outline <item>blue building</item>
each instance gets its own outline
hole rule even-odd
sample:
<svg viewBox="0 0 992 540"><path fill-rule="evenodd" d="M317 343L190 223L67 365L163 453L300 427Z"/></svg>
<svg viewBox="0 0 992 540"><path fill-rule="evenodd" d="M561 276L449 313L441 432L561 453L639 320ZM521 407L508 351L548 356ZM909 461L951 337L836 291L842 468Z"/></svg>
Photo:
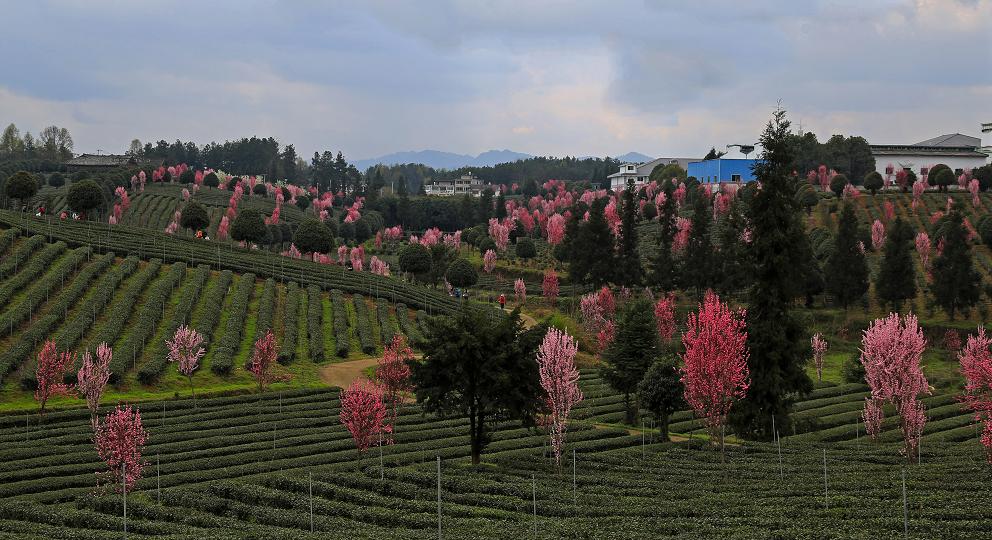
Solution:
<svg viewBox="0 0 992 540"><path fill-rule="evenodd" d="M687 175L696 178L700 183L705 184L736 182L749 182L755 180L752 169L753 165L759 160L755 159L731 158L718 158L714 159L691 162L688 164Z"/></svg>

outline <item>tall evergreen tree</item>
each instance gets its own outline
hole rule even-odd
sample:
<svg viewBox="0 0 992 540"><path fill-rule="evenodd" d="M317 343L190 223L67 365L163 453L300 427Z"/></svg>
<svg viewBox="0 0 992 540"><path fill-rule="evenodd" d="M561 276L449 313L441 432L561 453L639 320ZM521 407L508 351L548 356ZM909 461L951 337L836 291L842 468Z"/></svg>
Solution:
<svg viewBox="0 0 992 540"><path fill-rule="evenodd" d="M980 276L974 268L970 246L967 241L963 220L959 211L955 209L948 214L941 238L944 244L942 253L933 261L933 282L931 289L937 302L948 314L952 321L957 311L966 309L975 305L979 298L979 291Z"/></svg>
<svg viewBox="0 0 992 540"><path fill-rule="evenodd" d="M664 290L672 290L675 286L675 263L672 253L672 247L676 230L676 210L672 187L670 182L665 182L663 188L665 195L665 201L658 210L659 214L660 229L657 250L651 262L651 269L649 277L652 284Z"/></svg>
<svg viewBox="0 0 992 540"><path fill-rule="evenodd" d="M794 301L802 295L803 268L805 254L801 246L805 236L800 207L796 201L790 177L793 158L788 140L790 124L783 109L777 109L759 140L763 150L761 159L754 167L754 175L761 185L750 200L749 219L753 238L747 249L752 265L752 284L748 294L747 317L749 364L751 384L744 399L735 405L730 416L730 422L740 433L766 440L772 439L772 417L780 427L788 425L788 416L793 400L811 390L812 382L804 370L809 347L809 337L804 327L793 313Z"/></svg>
<svg viewBox="0 0 992 540"><path fill-rule="evenodd" d="M825 271L826 290L845 310L853 303L862 298L867 291L869 286L867 262L859 244L859 234L857 220L851 203L845 203L838 221L838 229L834 239L834 250L827 259Z"/></svg>
<svg viewBox="0 0 992 540"><path fill-rule="evenodd" d="M580 283L590 283L596 287L613 281L616 269L616 259L614 249L614 238L605 219L604 212L606 199L602 198L593 202L589 210L589 220L579 224L576 238L568 244L569 254L569 272L573 281Z"/></svg>
<svg viewBox="0 0 992 540"><path fill-rule="evenodd" d="M643 277L643 271L638 250L638 232L636 228L637 208L634 198L633 180L631 179L622 195L621 224L618 252L618 263L616 269L616 282L629 287L640 285Z"/></svg>
<svg viewBox="0 0 992 540"><path fill-rule="evenodd" d="M506 201L502 191L500 191L497 196L494 209L496 218L502 220L507 217L506 205Z"/></svg>
<svg viewBox="0 0 992 540"><path fill-rule="evenodd" d="M883 254L876 283L876 290L879 302L890 306L893 311L899 312L903 301L910 300L916 296L917 290L915 269L910 245L914 237L912 229L903 221L901 217L897 217L890 226L883 248Z"/></svg>
<svg viewBox="0 0 992 540"><path fill-rule="evenodd" d="M749 261L747 257L747 245L744 238L747 230L746 205L739 197L734 197L727 212L714 223L715 236L718 244L718 252L715 256L715 264L716 270L714 283L715 287L721 294L726 295L746 289L750 282L751 275Z"/></svg>
<svg viewBox="0 0 992 540"><path fill-rule="evenodd" d="M624 395L625 421L629 424L635 423L638 407L630 399L632 395L636 395L638 385L644 378L645 374L657 358L658 352L658 340L652 303L644 298L639 298L628 303L620 315L614 339L602 354L605 365L601 374L609 385Z"/></svg>
<svg viewBox="0 0 992 540"><path fill-rule="evenodd" d="M685 287L695 289L696 296L701 297L703 292L714 285L716 263L711 236L712 212L708 203L708 199L702 192L697 192L693 199L693 210L688 242L686 248L681 271L681 282Z"/></svg>

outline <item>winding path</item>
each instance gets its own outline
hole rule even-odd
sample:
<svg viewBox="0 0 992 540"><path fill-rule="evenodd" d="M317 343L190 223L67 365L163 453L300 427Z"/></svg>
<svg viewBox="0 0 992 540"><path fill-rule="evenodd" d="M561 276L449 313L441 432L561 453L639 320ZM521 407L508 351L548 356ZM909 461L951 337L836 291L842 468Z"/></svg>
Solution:
<svg viewBox="0 0 992 540"><path fill-rule="evenodd" d="M320 368L319 373L320 380L329 385L335 387L346 388L356 379L365 375L365 371L369 368L377 365L380 357L372 357L329 364ZM521 318L525 328L530 328L537 325L537 321L529 315L521 313ZM423 356L418 353L414 357L419 359ZM512 310L505 310L508 312Z"/></svg>

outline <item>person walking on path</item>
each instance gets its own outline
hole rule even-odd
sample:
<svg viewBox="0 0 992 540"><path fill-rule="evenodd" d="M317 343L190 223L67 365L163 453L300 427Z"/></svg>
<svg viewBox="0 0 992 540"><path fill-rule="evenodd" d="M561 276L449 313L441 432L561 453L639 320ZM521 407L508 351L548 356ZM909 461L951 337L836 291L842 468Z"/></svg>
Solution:
<svg viewBox="0 0 992 540"><path fill-rule="evenodd" d="M501 309L505 309L506 298L504 294L501 293L498 299Z"/></svg>

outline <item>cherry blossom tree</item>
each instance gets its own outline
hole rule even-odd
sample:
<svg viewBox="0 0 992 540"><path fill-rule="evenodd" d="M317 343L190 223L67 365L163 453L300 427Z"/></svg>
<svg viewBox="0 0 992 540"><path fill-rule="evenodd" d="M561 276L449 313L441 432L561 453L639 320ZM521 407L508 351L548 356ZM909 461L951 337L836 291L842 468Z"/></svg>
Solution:
<svg viewBox="0 0 992 540"><path fill-rule="evenodd" d="M927 342L914 314L909 314L901 319L898 314L892 313L887 318L874 320L862 336L861 361L865 369L865 378L872 395L866 399L865 416L866 429L870 435L877 435L878 429L877 424L883 417L881 406L886 402L892 403L901 417L901 426L904 442L903 452L911 462L916 458L915 453L926 420L922 404L917 401L920 394L930 394L929 386L920 364ZM869 424L877 425L869 429Z"/></svg>
<svg viewBox="0 0 992 540"><path fill-rule="evenodd" d="M713 292L708 290L697 314L689 313L687 328L681 339L684 347L682 374L686 400L709 431L711 441L723 446L723 426L734 402L745 397L749 384L748 354L746 346L745 310L734 311Z"/></svg>
<svg viewBox="0 0 992 540"><path fill-rule="evenodd" d="M130 491L141 477L143 468L142 451L148 435L142 424L140 411L127 405L122 408L119 404L116 409L107 414L104 420L96 425L94 438L97 452L109 469L104 473L110 483Z"/></svg>
<svg viewBox="0 0 992 540"><path fill-rule="evenodd" d="M883 205L883 209L884 213L885 223L888 223L894 220L896 215L895 208L894 204L890 201L885 201Z"/></svg>
<svg viewBox="0 0 992 540"><path fill-rule="evenodd" d="M489 221L489 229L488 227L489 236L493 239L499 251L505 251L509 241L509 236L511 228L506 222L501 222L495 218L491 218Z"/></svg>
<svg viewBox="0 0 992 540"><path fill-rule="evenodd" d="M191 388L191 394L195 402L195 394L192 377L198 366L198 362L205 352L202 346L203 338L196 330L186 325L181 325L176 331L172 339L166 341L169 362L176 362L179 373L187 377Z"/></svg>
<svg viewBox="0 0 992 540"><path fill-rule="evenodd" d="M408 362L414 359L413 353L402 335L396 334L388 345L384 347L383 355L379 360L375 374L376 380L382 388L385 405L389 408L390 416L394 425L402 399L402 392L412 390L411 371Z"/></svg>
<svg viewBox="0 0 992 540"><path fill-rule="evenodd" d="M543 296L547 299L552 306L555 305L559 290L559 282L558 277L553 268L548 268L544 273L542 285Z"/></svg>
<svg viewBox="0 0 992 540"><path fill-rule="evenodd" d="M564 240L566 225L564 217L561 214L555 213L547 220L547 238L549 245L556 246Z"/></svg>
<svg viewBox="0 0 992 540"><path fill-rule="evenodd" d="M602 324L596 334L598 349L601 353L603 351L614 341L616 332L616 323L612 320L605 320Z"/></svg>
<svg viewBox="0 0 992 540"><path fill-rule="evenodd" d="M921 263L925 271L929 271L929 257L931 249L931 242L929 236L925 231L920 231L915 238L915 246L921 260Z"/></svg>
<svg viewBox="0 0 992 540"><path fill-rule="evenodd" d="M871 229L871 239L873 250L877 251L880 250L884 243L885 239L885 228L883 224L880 220L876 219L873 223Z"/></svg>
<svg viewBox="0 0 992 540"><path fill-rule="evenodd" d="M518 304L524 304L526 301L526 284L522 278L517 278L514 283L514 289L516 300Z"/></svg>
<svg viewBox="0 0 992 540"><path fill-rule="evenodd" d="M539 366L540 383L546 394L545 399L549 414L549 434L552 451L555 457L556 464L560 467L560 458L564 443L568 419L572 407L582 400L583 396L578 384L579 372L574 363L574 358L578 350L578 343L568 334L552 327L547 333L538 349L536 358Z"/></svg>
<svg viewBox="0 0 992 540"><path fill-rule="evenodd" d="M378 442L378 438L382 435L391 433L392 429L386 422L387 412L383 397L383 390L378 384L363 378L358 378L350 384L348 388L342 391L340 395L340 411L339 418L351 434L360 453L364 453L369 448Z"/></svg>
<svg viewBox="0 0 992 540"><path fill-rule="evenodd" d="M981 442L986 451L987 461L992 465L992 354L990 348L992 341L986 334L984 328L979 327L977 335L969 336L963 349L959 352L958 356L962 373L965 379L965 386L964 391L960 398L963 405L975 414L975 420L983 423L984 427Z"/></svg>
<svg viewBox="0 0 992 540"><path fill-rule="evenodd" d="M656 325L659 337L664 344L672 339L676 328L675 315L675 297L673 293L668 293L660 298L655 304L654 311Z"/></svg>
<svg viewBox="0 0 992 540"><path fill-rule="evenodd" d="M267 329L265 334L256 341L254 345L249 371L252 373L256 380L259 392L263 391L266 385L272 381L271 369L276 360L278 352L278 348L275 337L271 329Z"/></svg>
<svg viewBox="0 0 992 540"><path fill-rule="evenodd" d="M489 249L486 252L483 257L484 266L482 267L487 274L492 272L495 267L497 256L493 250Z"/></svg>
<svg viewBox="0 0 992 540"><path fill-rule="evenodd" d="M914 210L920 205L920 198L925 191L927 186L926 180L921 179L913 183L912 190L913 199L911 205Z"/></svg>
<svg viewBox="0 0 992 540"><path fill-rule="evenodd" d="M229 231L230 225L230 219L225 214L221 219L217 232L217 238L220 240L224 240L228 238Z"/></svg>
<svg viewBox="0 0 992 540"><path fill-rule="evenodd" d="M816 368L818 381L822 381L822 375L825 353L828 347L828 344L821 333L817 332L811 337L811 345L813 353L814 364Z"/></svg>
<svg viewBox="0 0 992 540"><path fill-rule="evenodd" d="M979 195L980 189L980 185L977 179L972 179L968 182L967 187L968 191L972 194L972 202L973 206L977 208L981 206L981 200Z"/></svg>
<svg viewBox="0 0 992 540"><path fill-rule="evenodd" d="M55 395L69 395L70 389L63 381L66 372L75 362L77 353L66 351L58 352L56 344L53 340L47 340L37 355L37 369L36 373L37 387L34 396L40 405L40 414L44 416L46 404L49 398Z"/></svg>
<svg viewBox="0 0 992 540"><path fill-rule="evenodd" d="M112 359L112 349L105 343L100 343L97 348L96 361L88 350L84 353L81 366L77 374L77 391L86 401L91 414L91 422L95 428L98 418L98 409L100 400L111 375L109 365Z"/></svg>

